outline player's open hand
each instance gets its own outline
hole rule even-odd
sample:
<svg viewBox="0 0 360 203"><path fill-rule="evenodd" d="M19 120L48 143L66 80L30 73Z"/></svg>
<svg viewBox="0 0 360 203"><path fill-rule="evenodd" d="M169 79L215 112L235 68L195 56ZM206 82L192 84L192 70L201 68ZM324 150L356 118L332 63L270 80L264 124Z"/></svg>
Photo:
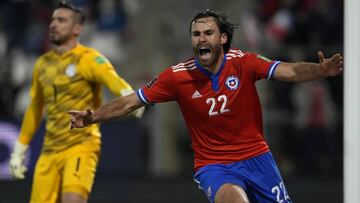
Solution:
<svg viewBox="0 0 360 203"><path fill-rule="evenodd" d="M330 58L326 59L321 51L318 52L319 59L319 63L321 68L325 70L326 76L335 76L339 74L343 71L343 58L340 54L336 54L334 55Z"/></svg>
<svg viewBox="0 0 360 203"><path fill-rule="evenodd" d="M83 111L71 110L67 113L71 115L70 122L70 127L71 129L76 128L82 128L87 126L90 124L91 124L93 114L91 110L89 109L85 111Z"/></svg>

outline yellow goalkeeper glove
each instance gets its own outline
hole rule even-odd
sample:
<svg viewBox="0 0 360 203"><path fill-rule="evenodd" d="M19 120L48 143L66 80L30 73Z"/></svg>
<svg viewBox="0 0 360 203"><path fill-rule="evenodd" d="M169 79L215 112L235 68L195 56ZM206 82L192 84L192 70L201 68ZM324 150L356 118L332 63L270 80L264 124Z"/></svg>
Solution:
<svg viewBox="0 0 360 203"><path fill-rule="evenodd" d="M14 145L14 148L12 153L11 156L9 164L10 173L14 179L24 179L25 177L25 175L24 175L27 170L27 167L26 167L24 162L26 153L28 149L29 145L26 145L22 144L18 141L16 141Z"/></svg>

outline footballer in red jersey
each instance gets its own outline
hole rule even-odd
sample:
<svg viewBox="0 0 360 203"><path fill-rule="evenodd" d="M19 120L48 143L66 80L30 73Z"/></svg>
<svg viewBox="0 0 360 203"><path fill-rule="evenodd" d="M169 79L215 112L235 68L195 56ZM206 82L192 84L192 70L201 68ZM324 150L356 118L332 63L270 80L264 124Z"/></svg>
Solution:
<svg viewBox="0 0 360 203"><path fill-rule="evenodd" d="M219 70L214 74L202 67L200 63L194 58L171 67L159 74L155 81L138 91L138 95L141 100L147 104L171 101L176 101L180 107L183 116L192 136L192 144L195 154L195 169L197 170L201 167L209 164L218 163L227 163L247 159L263 153L269 150L263 135L261 108L259 98L256 91L255 82L260 79L266 78L270 79L280 61L271 61L261 56L255 54L243 52L239 50L231 49L224 57Z"/></svg>
<svg viewBox="0 0 360 203"><path fill-rule="evenodd" d="M71 110L71 127L81 128L93 123L101 122L112 118L124 116L143 105L163 102L176 101L180 107L191 134L192 145L195 155L195 171L194 180L205 193L210 202L223 203L270 203L277 202L288 203L292 202L286 190L285 185L263 135L261 107L255 85L256 81L262 79L272 79L284 81L301 82L319 79L340 74L343 69L343 57L338 53L328 59L324 58L323 52L319 52L319 63L311 63L305 62L289 63L269 60L259 55L230 48L233 32L236 26L229 21L228 17L207 9L195 15L190 25L191 42L195 57L184 62L168 68L163 71L144 87L138 90L136 94L116 99L93 112L91 110L83 111Z"/></svg>

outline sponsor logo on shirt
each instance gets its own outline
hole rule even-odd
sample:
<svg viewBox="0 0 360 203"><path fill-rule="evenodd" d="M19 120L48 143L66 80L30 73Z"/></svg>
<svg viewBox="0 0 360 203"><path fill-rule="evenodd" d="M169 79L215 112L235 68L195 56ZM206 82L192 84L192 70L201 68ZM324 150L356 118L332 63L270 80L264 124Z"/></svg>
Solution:
<svg viewBox="0 0 360 203"><path fill-rule="evenodd" d="M202 95L196 90L192 95L191 99L192 98L193 99L202 97Z"/></svg>
<svg viewBox="0 0 360 203"><path fill-rule="evenodd" d="M209 199L211 196L211 186L209 186L207 190L207 195Z"/></svg>
<svg viewBox="0 0 360 203"><path fill-rule="evenodd" d="M227 78L225 82L226 87L231 90L235 90L239 87L239 83L240 83L238 78L236 76L232 75L228 77Z"/></svg>

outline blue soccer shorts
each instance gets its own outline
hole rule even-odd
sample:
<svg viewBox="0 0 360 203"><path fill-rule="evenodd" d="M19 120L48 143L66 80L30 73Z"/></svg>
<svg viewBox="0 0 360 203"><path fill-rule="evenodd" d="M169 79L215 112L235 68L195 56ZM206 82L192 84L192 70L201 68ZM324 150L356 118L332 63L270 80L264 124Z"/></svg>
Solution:
<svg viewBox="0 0 360 203"><path fill-rule="evenodd" d="M255 157L242 161L225 164L210 164L201 168L194 176L195 183L198 183L200 189L204 191L211 203L214 203L216 193L223 184L230 183L240 186L246 193L251 203L272 203L276 202L281 203L290 203L292 202L288 194L281 176L273 157L269 151Z"/></svg>

